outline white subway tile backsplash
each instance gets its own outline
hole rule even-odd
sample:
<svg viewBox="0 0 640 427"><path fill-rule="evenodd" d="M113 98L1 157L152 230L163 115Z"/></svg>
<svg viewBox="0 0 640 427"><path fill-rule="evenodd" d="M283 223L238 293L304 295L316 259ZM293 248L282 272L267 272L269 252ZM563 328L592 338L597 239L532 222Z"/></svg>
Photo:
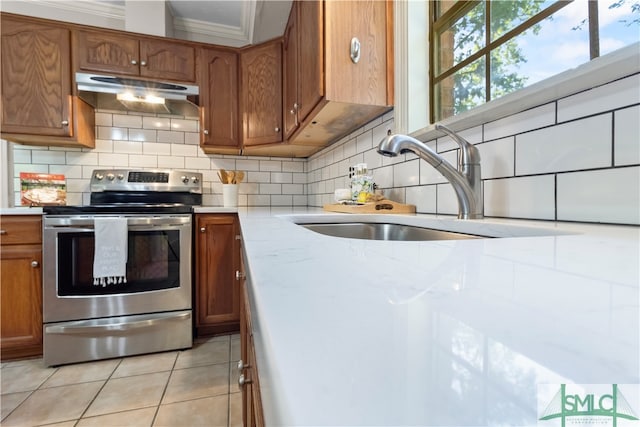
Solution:
<svg viewBox="0 0 640 427"><path fill-rule="evenodd" d="M156 117L149 116L145 116L143 119L143 128L147 129L156 130L161 129L166 130L170 130L170 118Z"/></svg>
<svg viewBox="0 0 640 427"><path fill-rule="evenodd" d="M141 129L136 129L130 128L128 131L130 141L147 142L155 142L157 139L157 130Z"/></svg>
<svg viewBox="0 0 640 427"><path fill-rule="evenodd" d="M33 150L31 157L31 162L34 164L66 164L66 153L59 151L47 151Z"/></svg>
<svg viewBox="0 0 640 427"><path fill-rule="evenodd" d="M242 167L239 160L237 163L235 159L227 158L211 158L211 164L210 169L216 172L221 169L230 170L237 170L235 169L247 171L247 169Z"/></svg>
<svg viewBox="0 0 640 427"><path fill-rule="evenodd" d="M298 194L299 195L293 195L293 205L296 206L307 206L307 196Z"/></svg>
<svg viewBox="0 0 640 427"><path fill-rule="evenodd" d="M193 157L197 157L198 151L198 147L193 146L189 145L179 144L171 144L171 155L178 156Z"/></svg>
<svg viewBox="0 0 640 427"><path fill-rule="evenodd" d="M612 141L612 114L605 114L527 133L516 136L516 175L537 174L542 173L606 167L611 165Z"/></svg>
<svg viewBox="0 0 640 427"><path fill-rule="evenodd" d="M238 170L251 171L260 171L260 165L259 161L255 160L249 160L239 159L235 161L236 164L235 168Z"/></svg>
<svg viewBox="0 0 640 427"><path fill-rule="evenodd" d="M285 172L304 172L304 162L297 161L282 161L282 171Z"/></svg>
<svg viewBox="0 0 640 427"><path fill-rule="evenodd" d="M98 126L106 126L108 127L113 126L113 122L112 117L114 116L110 113L106 113L96 112L95 115L95 125Z"/></svg>
<svg viewBox="0 0 640 427"><path fill-rule="evenodd" d="M143 150L142 144L140 142L130 141L113 141L113 148L114 152L130 154L142 154Z"/></svg>
<svg viewBox="0 0 640 427"><path fill-rule="evenodd" d="M117 127L136 128L142 128L142 116L133 115L113 114L112 122L113 120L113 126Z"/></svg>
<svg viewBox="0 0 640 427"><path fill-rule="evenodd" d="M292 183L297 184L306 184L307 182L307 174L303 173L293 173L292 176Z"/></svg>
<svg viewBox="0 0 640 427"><path fill-rule="evenodd" d="M85 152L67 152L66 157L66 163L73 165L98 165L98 155L101 153Z"/></svg>
<svg viewBox="0 0 640 427"><path fill-rule="evenodd" d="M49 172L53 174L61 174L65 175L65 178L71 178L80 179L84 178L83 175L83 171L81 166L57 165L50 165Z"/></svg>
<svg viewBox="0 0 640 427"><path fill-rule="evenodd" d="M126 168L129 167L129 156L126 154L104 153L98 153L98 165L101 167L122 167Z"/></svg>
<svg viewBox="0 0 640 427"><path fill-rule="evenodd" d="M558 220L583 221L628 224L640 224L640 167L623 167L619 168L594 171L559 174L557 178L558 184Z"/></svg>
<svg viewBox="0 0 640 427"><path fill-rule="evenodd" d="M161 155L157 157L158 168L181 169L185 169L185 158L177 156L167 156Z"/></svg>
<svg viewBox="0 0 640 427"><path fill-rule="evenodd" d="M614 121L615 125L614 134L614 166L640 164L640 106L635 106L614 112Z"/></svg>
<svg viewBox="0 0 640 427"><path fill-rule="evenodd" d="M271 198L271 205L274 206L293 206L293 196L291 195L272 195Z"/></svg>
<svg viewBox="0 0 640 427"><path fill-rule="evenodd" d="M32 150L14 149L13 152L13 161L16 163L31 163L31 158ZM16 146L19 147L23 147L21 146Z"/></svg>
<svg viewBox="0 0 640 427"><path fill-rule="evenodd" d="M210 159L206 158L194 157L185 157L185 168L189 170L195 170L208 169L211 167L211 163Z"/></svg>
<svg viewBox="0 0 640 427"><path fill-rule="evenodd" d="M271 202L271 196L267 195L259 194L261 195L248 195L247 200L249 201L247 202L249 206L270 206Z"/></svg>
<svg viewBox="0 0 640 427"><path fill-rule="evenodd" d="M555 124L555 103L551 103L538 107L498 120L488 123L484 125L484 141L488 141L509 136Z"/></svg>
<svg viewBox="0 0 640 427"><path fill-rule="evenodd" d="M292 179L292 173L272 172L270 182L273 183L281 183L290 184L293 182Z"/></svg>
<svg viewBox="0 0 640 427"><path fill-rule="evenodd" d="M427 162L422 160L418 160L420 168L420 184L424 185L428 184L445 183L447 182L446 178L436 169ZM455 168L457 168L457 150L441 154L442 157L447 161Z"/></svg>
<svg viewBox="0 0 640 427"><path fill-rule="evenodd" d="M27 164L15 163L13 169L14 177L19 177L21 172L42 173L49 173L49 166L44 164L30 164L32 163ZM20 188L20 184L18 181L16 186L15 184L13 188Z"/></svg>
<svg viewBox="0 0 640 427"><path fill-rule="evenodd" d="M260 194L282 194L282 185L280 184L274 184L260 183Z"/></svg>
<svg viewBox="0 0 640 427"><path fill-rule="evenodd" d="M89 180L81 179L77 179L66 177L66 188L67 192L77 193L88 192L89 190Z"/></svg>
<svg viewBox="0 0 640 427"><path fill-rule="evenodd" d="M189 119L185 119L171 118L170 125L171 129L179 131L188 132L198 132L198 120Z"/></svg>
<svg viewBox="0 0 640 427"><path fill-rule="evenodd" d="M114 143L110 140L104 140L96 139L95 144L95 148L91 151L94 152L113 152Z"/></svg>
<svg viewBox="0 0 640 427"><path fill-rule="evenodd" d="M239 193L242 194L260 194L259 189L259 185L261 184L255 183L246 183L244 182L240 184L239 189Z"/></svg>
<svg viewBox="0 0 640 427"><path fill-rule="evenodd" d="M554 175L540 175L542 176L522 177L491 180L484 181L484 208L485 216L539 219L548 220L553 220L555 216L554 183Z"/></svg>
<svg viewBox="0 0 640 427"><path fill-rule="evenodd" d="M420 183L420 176L419 159L415 159L404 163L394 165L393 170L393 186L395 187L417 185Z"/></svg>
<svg viewBox="0 0 640 427"><path fill-rule="evenodd" d="M111 127L107 127L97 126L97 138L107 140L128 140L128 130L125 128Z"/></svg>
<svg viewBox="0 0 640 427"><path fill-rule="evenodd" d="M259 170L262 171L272 171L279 172L282 170L282 166L280 161L268 160L260 160L259 163Z"/></svg>
<svg viewBox="0 0 640 427"><path fill-rule="evenodd" d="M373 169L378 168L382 166L383 156L377 152L377 146L372 149L364 152L364 161L367 165L368 169Z"/></svg>
<svg viewBox="0 0 640 427"><path fill-rule="evenodd" d="M364 133L357 136L356 139L356 152L359 153L365 152L373 147L372 131L370 129Z"/></svg>
<svg viewBox="0 0 640 427"><path fill-rule="evenodd" d="M160 155L167 156L171 154L171 144L166 143L144 142L141 143L142 149L142 153L146 155Z"/></svg>
<svg viewBox="0 0 640 427"><path fill-rule="evenodd" d="M436 213L436 205L437 201L436 196L436 185L424 185L422 186L408 187L406 190L406 203L409 204L415 205L418 213Z"/></svg>
<svg viewBox="0 0 640 427"><path fill-rule="evenodd" d="M640 73L635 75L598 87L577 94L558 101L558 122L561 122L612 110L618 108L640 103Z"/></svg>
<svg viewBox="0 0 640 427"><path fill-rule="evenodd" d="M248 183L249 182L253 182L270 183L271 181L271 173L269 172L248 172L246 175Z"/></svg>
<svg viewBox="0 0 640 427"><path fill-rule="evenodd" d="M157 130L157 141L160 142L170 143L177 144L184 144L184 132Z"/></svg>
<svg viewBox="0 0 640 427"><path fill-rule="evenodd" d="M381 188L390 188L394 186L394 177L393 179L394 167L392 166L384 166L386 167L379 168L372 171L373 179L376 184Z"/></svg>
<svg viewBox="0 0 640 427"><path fill-rule="evenodd" d="M199 133L189 132L185 132L184 135L184 143L186 144L195 145L199 145L200 143L200 135Z"/></svg>
<svg viewBox="0 0 640 427"><path fill-rule="evenodd" d="M455 192L452 186L448 183L446 184L440 184L436 185L437 189L437 213L440 214L453 215L457 215L459 211L459 206Z"/></svg>
<svg viewBox="0 0 640 427"><path fill-rule="evenodd" d="M476 146L480 153L481 163L481 175L483 179L505 177L514 175L514 137L508 137L477 145Z"/></svg>

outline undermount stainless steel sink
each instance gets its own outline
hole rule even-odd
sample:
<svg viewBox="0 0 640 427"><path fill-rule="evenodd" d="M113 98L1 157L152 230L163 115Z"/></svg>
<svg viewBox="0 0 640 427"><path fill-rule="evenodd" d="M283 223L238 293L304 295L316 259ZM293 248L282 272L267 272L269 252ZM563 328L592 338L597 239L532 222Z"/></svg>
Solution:
<svg viewBox="0 0 640 427"><path fill-rule="evenodd" d="M452 240L487 238L482 236L433 229L413 226L390 223L375 223L349 222L347 223L299 223L299 225L315 232L329 236L360 239L375 240L418 241Z"/></svg>

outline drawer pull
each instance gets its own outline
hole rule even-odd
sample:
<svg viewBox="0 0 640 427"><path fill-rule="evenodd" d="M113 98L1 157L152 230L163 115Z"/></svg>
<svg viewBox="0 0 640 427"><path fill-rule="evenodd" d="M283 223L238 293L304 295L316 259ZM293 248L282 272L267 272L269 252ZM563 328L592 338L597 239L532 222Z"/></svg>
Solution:
<svg viewBox="0 0 640 427"><path fill-rule="evenodd" d="M247 369L251 367L247 364L243 364L245 363L241 360L239 360L237 366L238 371L241 372L245 369Z"/></svg>

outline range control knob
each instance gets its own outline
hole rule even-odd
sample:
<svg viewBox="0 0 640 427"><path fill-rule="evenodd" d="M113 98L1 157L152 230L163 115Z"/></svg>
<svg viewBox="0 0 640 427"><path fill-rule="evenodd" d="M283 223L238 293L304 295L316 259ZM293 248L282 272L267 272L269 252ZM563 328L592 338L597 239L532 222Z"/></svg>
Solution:
<svg viewBox="0 0 640 427"><path fill-rule="evenodd" d="M96 173L95 175L95 179L99 181L103 180L104 176L104 175L100 173Z"/></svg>
<svg viewBox="0 0 640 427"><path fill-rule="evenodd" d="M107 178L109 181L113 181L115 179L115 175L111 173L109 173L108 175L107 173Z"/></svg>
<svg viewBox="0 0 640 427"><path fill-rule="evenodd" d="M192 183L197 184L199 181L198 177L195 176L191 177L191 179Z"/></svg>
<svg viewBox="0 0 640 427"><path fill-rule="evenodd" d="M185 176L181 176L181 179L184 184L188 184L189 182L189 177Z"/></svg>
<svg viewBox="0 0 640 427"><path fill-rule="evenodd" d="M117 177L117 179L121 181L122 180L124 179L124 175L122 174L118 174Z"/></svg>

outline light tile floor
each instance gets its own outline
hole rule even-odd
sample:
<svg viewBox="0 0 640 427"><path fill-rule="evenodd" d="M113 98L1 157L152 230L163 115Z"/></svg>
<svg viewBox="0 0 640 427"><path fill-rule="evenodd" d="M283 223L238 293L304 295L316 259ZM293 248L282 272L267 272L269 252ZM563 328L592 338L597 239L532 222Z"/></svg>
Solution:
<svg viewBox="0 0 640 427"><path fill-rule="evenodd" d="M2 363L0 371L1 381L1 426L44 426L59 427L118 426L242 426L241 393L237 383L238 375L236 367L240 356L240 335L214 337L207 340L196 340L192 349L61 366L56 368L43 367L42 358Z"/></svg>

